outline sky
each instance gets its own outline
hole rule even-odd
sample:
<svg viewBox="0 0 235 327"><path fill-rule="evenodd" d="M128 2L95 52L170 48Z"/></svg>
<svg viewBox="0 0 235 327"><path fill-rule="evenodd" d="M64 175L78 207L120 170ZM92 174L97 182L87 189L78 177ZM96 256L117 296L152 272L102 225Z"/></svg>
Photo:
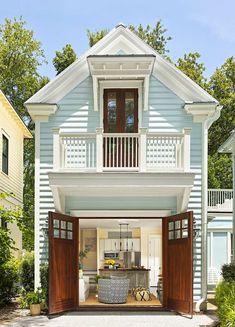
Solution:
<svg viewBox="0 0 235 327"><path fill-rule="evenodd" d="M86 51L88 47L87 29L93 31L103 29L111 29L121 22L127 24L139 25L140 23L145 26L149 23L152 27L160 18L167 31L166 35L173 37L168 43L169 55L175 61L186 53L198 51L201 55L201 61L205 63L206 69L205 75L209 77L217 67L221 66L227 58L235 54L235 0L120 0L51 0L11 0L5 1L1 0L0 13L0 24L4 23L5 18L22 17L26 22L28 28L33 30L36 38L42 43L48 63L40 67L40 73L53 79L55 72L52 62L56 50L61 50L65 44L70 43L78 55Z"/></svg>

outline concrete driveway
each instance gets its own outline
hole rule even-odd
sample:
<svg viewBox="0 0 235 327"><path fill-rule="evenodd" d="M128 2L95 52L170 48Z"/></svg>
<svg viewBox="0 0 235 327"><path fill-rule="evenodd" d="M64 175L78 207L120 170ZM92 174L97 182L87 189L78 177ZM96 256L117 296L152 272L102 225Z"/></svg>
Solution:
<svg viewBox="0 0 235 327"><path fill-rule="evenodd" d="M175 313L164 312L144 314L130 313L127 314L123 313L102 313L85 313L71 312L58 317L48 318L47 316L29 317L25 317L8 323L2 324L0 326L21 327L81 327L146 327L182 327L187 326L189 327L212 326L216 319L216 317L212 315L195 315L192 319L173 314Z"/></svg>

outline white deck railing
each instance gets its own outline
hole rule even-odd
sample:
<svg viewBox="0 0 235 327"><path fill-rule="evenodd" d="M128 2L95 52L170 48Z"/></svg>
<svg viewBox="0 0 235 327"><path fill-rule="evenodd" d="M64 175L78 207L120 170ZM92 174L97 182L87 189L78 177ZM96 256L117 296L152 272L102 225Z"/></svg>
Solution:
<svg viewBox="0 0 235 327"><path fill-rule="evenodd" d="M208 211L220 212L222 211L223 212L232 211L233 209L233 190L231 189L209 189L208 192Z"/></svg>
<svg viewBox="0 0 235 327"><path fill-rule="evenodd" d="M53 152L54 156L54 170L78 170L87 171L91 170L99 172L106 171L139 171L143 172L148 171L170 171L175 170L190 171L190 129L184 129L182 133L148 133L147 129L141 128L139 133L103 133L101 128L97 128L96 133L63 133L58 130L54 130L54 148Z"/></svg>

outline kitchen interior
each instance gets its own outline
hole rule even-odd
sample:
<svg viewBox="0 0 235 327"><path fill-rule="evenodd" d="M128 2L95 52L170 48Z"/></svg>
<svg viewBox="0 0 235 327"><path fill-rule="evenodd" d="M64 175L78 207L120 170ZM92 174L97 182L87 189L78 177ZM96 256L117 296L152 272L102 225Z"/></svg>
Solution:
<svg viewBox="0 0 235 327"><path fill-rule="evenodd" d="M100 278L112 278L112 276L129 279L129 294L135 289L140 287L151 291L152 297L158 301L152 301L137 303L137 301L127 301L126 305L161 305L159 292L161 289L161 269L162 251L161 247L162 225L161 219L136 219L132 218L124 219L113 218L88 219L79 219L80 230L79 232L80 238L79 251L88 249L87 256L83 259L82 270L79 275L79 302L81 306L94 305L98 305L97 294L97 283ZM156 237L160 243L152 243ZM155 252L154 246L157 248ZM154 252L152 254L152 247Z"/></svg>

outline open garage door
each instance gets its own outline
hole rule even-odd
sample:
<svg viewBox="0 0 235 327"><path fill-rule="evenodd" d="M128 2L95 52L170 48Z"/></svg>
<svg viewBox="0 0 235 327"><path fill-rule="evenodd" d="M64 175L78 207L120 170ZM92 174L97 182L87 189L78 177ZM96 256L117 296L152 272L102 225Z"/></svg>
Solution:
<svg viewBox="0 0 235 327"><path fill-rule="evenodd" d="M164 306L169 309L185 314L193 314L193 212L185 212L187 213L178 214L174 216L167 217L163 219L163 282Z"/></svg>
<svg viewBox="0 0 235 327"><path fill-rule="evenodd" d="M53 212L49 212L49 314L52 314L70 310L77 309L78 303L78 219L74 217L68 216Z"/></svg>

